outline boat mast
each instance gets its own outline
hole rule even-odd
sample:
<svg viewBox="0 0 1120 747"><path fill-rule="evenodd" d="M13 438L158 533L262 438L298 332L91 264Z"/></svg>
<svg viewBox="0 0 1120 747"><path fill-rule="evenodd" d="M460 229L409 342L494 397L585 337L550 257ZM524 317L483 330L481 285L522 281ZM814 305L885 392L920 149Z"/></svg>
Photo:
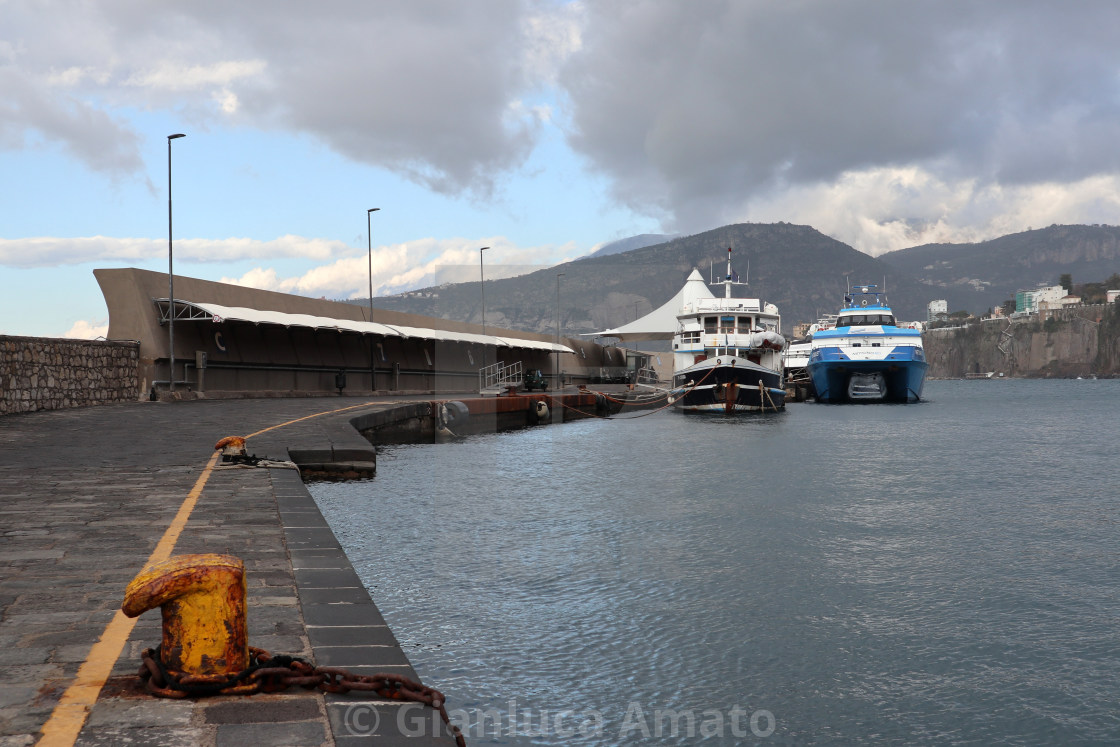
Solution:
<svg viewBox="0 0 1120 747"><path fill-rule="evenodd" d="M732 271L731 262L732 249L729 246L728 250L727 269L725 284L725 298L731 298Z"/></svg>
<svg viewBox="0 0 1120 747"><path fill-rule="evenodd" d="M725 279L718 284L714 278L714 272L712 272L710 285L724 284L725 288L725 298L732 299L731 288L732 285L747 285L750 283L738 281L733 274L731 260L732 249L729 246L728 251L727 267ZM748 273L749 271L749 261L748 263Z"/></svg>

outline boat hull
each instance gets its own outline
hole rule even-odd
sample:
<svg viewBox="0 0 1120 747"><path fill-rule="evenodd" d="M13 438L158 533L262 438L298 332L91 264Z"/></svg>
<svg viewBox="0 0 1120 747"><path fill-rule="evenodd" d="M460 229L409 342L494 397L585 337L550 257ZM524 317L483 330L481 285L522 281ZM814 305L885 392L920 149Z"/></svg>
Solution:
<svg viewBox="0 0 1120 747"><path fill-rule="evenodd" d="M703 362L674 373L674 407L686 412L718 412L722 413L782 410L785 406L785 394L780 373L734 357L734 365L730 365L719 358L716 362Z"/></svg>
<svg viewBox="0 0 1120 747"><path fill-rule="evenodd" d="M858 360L849 358L838 348L820 348L810 359L808 370L818 402L837 403L860 402L915 402L921 399L927 367L921 348L912 348L906 351L894 350L890 360Z"/></svg>

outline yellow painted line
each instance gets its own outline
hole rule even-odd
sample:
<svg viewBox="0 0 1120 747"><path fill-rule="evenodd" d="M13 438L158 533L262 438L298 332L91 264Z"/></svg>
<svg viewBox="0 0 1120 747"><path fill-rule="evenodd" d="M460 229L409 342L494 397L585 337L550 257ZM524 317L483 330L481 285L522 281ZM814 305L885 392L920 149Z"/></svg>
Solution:
<svg viewBox="0 0 1120 747"><path fill-rule="evenodd" d="M41 729L42 735L36 747L72 747L127 641L137 621L118 610L79 669L73 682L63 694L48 720ZM143 567L168 560L219 458L219 452L215 451L208 461L197 481ZM370 401L361 404L318 413L292 420L257 431L246 438L258 435L295 423L321 416L369 406Z"/></svg>
<svg viewBox="0 0 1120 747"><path fill-rule="evenodd" d="M265 428L249 435L245 436L246 439L251 438L276 429L299 422L323 416L371 406L375 402L366 402L361 404L317 413L287 421L283 423Z"/></svg>
<svg viewBox="0 0 1120 747"><path fill-rule="evenodd" d="M76 674L74 682L68 687L41 730L43 735L37 743L38 747L69 747L74 744L88 716L90 707L95 703L137 621L118 610L107 626ZM216 464L219 455L216 451L210 458L194 486L180 507L176 515L149 557L145 567L168 559L196 504Z"/></svg>

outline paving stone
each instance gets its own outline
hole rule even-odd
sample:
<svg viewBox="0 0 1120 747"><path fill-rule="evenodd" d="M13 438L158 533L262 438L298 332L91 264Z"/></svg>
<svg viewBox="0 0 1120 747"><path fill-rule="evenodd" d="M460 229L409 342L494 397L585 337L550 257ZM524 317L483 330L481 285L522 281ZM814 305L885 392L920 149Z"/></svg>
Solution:
<svg viewBox="0 0 1120 747"><path fill-rule="evenodd" d="M397 641L391 630L386 626L308 626L307 633L310 643L316 647L346 646L361 645L396 645Z"/></svg>
<svg viewBox="0 0 1120 747"><path fill-rule="evenodd" d="M267 745L271 747L304 747L323 744L328 742L327 726L319 720L266 724L223 724L218 727L217 734L216 747L245 747L245 745Z"/></svg>
<svg viewBox="0 0 1120 747"><path fill-rule="evenodd" d="M343 626L386 625L384 620L376 606L371 603L362 604L303 604L303 614L306 624L310 626Z"/></svg>
<svg viewBox="0 0 1120 747"><path fill-rule="evenodd" d="M322 707L317 696L287 697L265 701L255 696L253 698L219 703L207 706L204 711L206 723L217 724L266 723L312 720L321 717Z"/></svg>
<svg viewBox="0 0 1120 747"><path fill-rule="evenodd" d="M190 724L195 705L192 701L179 701L160 698L152 698L144 700L104 699L94 705L86 722L87 727L111 726L144 728L149 727L186 726Z"/></svg>
<svg viewBox="0 0 1120 747"><path fill-rule="evenodd" d="M299 591L299 598L303 604L332 604L345 603L358 604L371 602L368 591L363 587L302 588Z"/></svg>
<svg viewBox="0 0 1120 747"><path fill-rule="evenodd" d="M133 727L107 726L92 730L83 730L75 743L75 747L121 747L125 744L129 747L197 747L205 742L202 730L179 726L174 728ZM250 741L243 744L252 744Z"/></svg>
<svg viewBox="0 0 1120 747"><path fill-rule="evenodd" d="M182 503L195 486L218 438L294 421L292 425L250 440L251 451L283 457L291 443L370 450L348 423L353 414L300 421L296 419L324 411L323 401L278 399L163 403L135 403L3 417L5 458L0 475L0 747L30 745L89 652L119 608L127 584L141 571ZM173 552L217 552L240 556L247 567L250 645L316 660L317 648L325 660L353 663L357 674L391 671L417 678L296 472L285 470L219 470L211 474ZM161 618L154 610L139 617L112 668L113 679L91 711L77 742L81 745L318 745L332 742L324 695L317 693L262 695L249 699L162 700L136 696L133 690L142 651L160 643ZM305 613L327 627L307 627Z"/></svg>

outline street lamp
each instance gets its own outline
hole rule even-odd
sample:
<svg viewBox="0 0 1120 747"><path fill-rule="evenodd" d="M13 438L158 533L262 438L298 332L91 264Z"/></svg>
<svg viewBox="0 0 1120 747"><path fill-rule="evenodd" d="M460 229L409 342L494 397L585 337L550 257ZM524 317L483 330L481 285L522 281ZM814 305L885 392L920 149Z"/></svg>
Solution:
<svg viewBox="0 0 1120 747"><path fill-rule="evenodd" d="M373 311L372 292L372 250L371 227L371 216L372 212L379 211L379 208L367 209L367 236L368 258L369 280L369 320L372 324ZM371 391L375 391L375 365L373 347L373 339L372 334L369 336L370 358L371 384Z"/></svg>
<svg viewBox="0 0 1120 747"><path fill-rule="evenodd" d="M480 253L480 284L482 311L482 334L484 338L486 334L485 321L485 304L484 281L483 258L483 252L491 247L483 247L479 249ZM486 369L486 343L483 339L483 364L482 368Z"/></svg>
<svg viewBox="0 0 1120 747"><path fill-rule="evenodd" d="M556 280L557 284L556 299L556 309L557 315L556 320L556 344L557 348L554 352L554 376L557 392L560 388L560 381L558 371L559 357L561 315L560 306L560 279L566 273L557 273Z"/></svg>
<svg viewBox="0 0 1120 747"><path fill-rule="evenodd" d="M174 343L174 299L173 280L172 207L172 180L171 175L172 171L171 140L185 137L185 133L167 135L168 149L168 218L169 222L168 239L169 281L169 312L168 316L169 330L169 348L170 352L169 365L169 391L174 392L174 370L175 366Z"/></svg>

